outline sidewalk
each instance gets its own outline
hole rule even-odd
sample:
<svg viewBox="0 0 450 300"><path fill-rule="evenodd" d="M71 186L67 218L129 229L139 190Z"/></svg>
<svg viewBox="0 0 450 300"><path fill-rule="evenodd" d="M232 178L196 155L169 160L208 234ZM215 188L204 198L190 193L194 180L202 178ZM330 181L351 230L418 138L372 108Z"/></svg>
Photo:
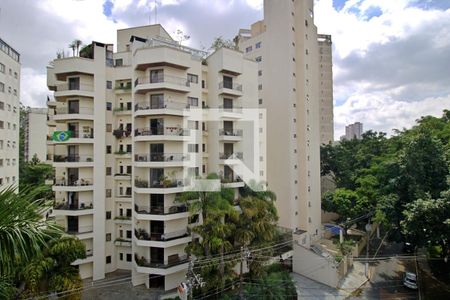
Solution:
<svg viewBox="0 0 450 300"><path fill-rule="evenodd" d="M441 299L450 299L450 283L446 284L438 280L432 273L426 257L426 251L423 247L418 250L417 267L418 265L418 280L420 292L421 299L432 299L436 300Z"/></svg>
<svg viewBox="0 0 450 300"><path fill-rule="evenodd" d="M353 266L341 283L338 288L333 288L295 273L291 273L292 277L293 278L297 289L298 299L319 299L328 300L337 299L341 300L346 299L351 295L351 293L359 288L368 281L365 275L364 263L354 262Z"/></svg>

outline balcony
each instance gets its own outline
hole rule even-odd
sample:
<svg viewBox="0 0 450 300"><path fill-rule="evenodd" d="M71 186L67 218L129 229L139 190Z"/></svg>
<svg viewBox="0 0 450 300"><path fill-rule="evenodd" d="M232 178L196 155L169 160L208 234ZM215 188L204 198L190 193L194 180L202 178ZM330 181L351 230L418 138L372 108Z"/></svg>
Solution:
<svg viewBox="0 0 450 300"><path fill-rule="evenodd" d="M165 90L169 90L174 92L187 93L190 91L190 82L185 78L173 76L163 74L161 75L146 77L140 77L135 80L134 85L136 93L144 94L148 92L154 91Z"/></svg>
<svg viewBox="0 0 450 300"><path fill-rule="evenodd" d="M64 216L77 216L93 214L93 205L92 203L84 204L86 203L74 204L69 204L65 202L61 202L59 203L55 203L54 208L54 213L55 215Z"/></svg>
<svg viewBox="0 0 450 300"><path fill-rule="evenodd" d="M225 176L220 178L221 183L224 188L235 188L244 187L245 184L244 183L240 177L236 176L237 177L231 176Z"/></svg>
<svg viewBox="0 0 450 300"><path fill-rule="evenodd" d="M125 173L118 173L114 174L114 180L124 180L128 181L131 180L131 174Z"/></svg>
<svg viewBox="0 0 450 300"><path fill-rule="evenodd" d="M135 141L188 141L190 138L190 129L185 129L178 127L164 127L155 127L139 128L135 129L134 133L135 137Z"/></svg>
<svg viewBox="0 0 450 300"><path fill-rule="evenodd" d="M84 132L74 131L67 131L71 134L69 139L65 141L55 140L51 139L52 143L63 144L87 144L95 142L93 141L94 137L93 128L89 128L88 132L82 131Z"/></svg>
<svg viewBox="0 0 450 300"><path fill-rule="evenodd" d="M118 150L120 151L116 151L115 150L114 155L116 155L116 158L129 158L131 159L132 152L130 151Z"/></svg>
<svg viewBox="0 0 450 300"><path fill-rule="evenodd" d="M142 101L135 104L135 116L161 115L165 115L184 116L189 114L189 107L190 107L188 103L176 102L163 101L156 103L152 103L149 101Z"/></svg>
<svg viewBox="0 0 450 300"><path fill-rule="evenodd" d="M135 154L135 159L134 159L136 167L171 167L184 166L189 160L189 154L179 153L153 153L149 154Z"/></svg>
<svg viewBox="0 0 450 300"><path fill-rule="evenodd" d="M243 132L241 129L220 129L219 132L219 140L226 141L240 141L242 140Z"/></svg>
<svg viewBox="0 0 450 300"><path fill-rule="evenodd" d="M242 96L242 85L237 83L231 82L223 81L219 83L218 88L218 93L221 94L235 96L239 97Z"/></svg>
<svg viewBox="0 0 450 300"><path fill-rule="evenodd" d="M94 112L93 108L89 107L71 108L65 107L61 107L56 109L55 108L55 113L54 117L53 117L55 121L76 120L94 120Z"/></svg>
<svg viewBox="0 0 450 300"><path fill-rule="evenodd" d="M53 96L57 99L59 97L80 96L93 98L94 96L94 86L91 84L75 84L67 82L66 83L58 84L56 86L56 90Z"/></svg>
<svg viewBox="0 0 450 300"><path fill-rule="evenodd" d="M164 194L182 192L186 189L184 188L189 185L187 180L185 181L181 179L171 179L166 177L158 180L154 180L154 181L150 183L147 180L135 179L135 193L141 193L145 194L150 193L159 193Z"/></svg>
<svg viewBox="0 0 450 300"><path fill-rule="evenodd" d="M74 181L69 181L65 179L55 180L54 186L52 188L53 191L62 191L60 192L69 191L78 192L85 191L89 191L93 190L93 180L91 179L84 178Z"/></svg>
<svg viewBox="0 0 450 300"><path fill-rule="evenodd" d="M93 238L93 225L87 225L85 226L68 226L68 227L65 232L68 234L72 235L76 235L79 239L88 239Z"/></svg>
<svg viewBox="0 0 450 300"><path fill-rule="evenodd" d="M117 238L114 242L115 246L122 247L130 247L132 246L132 242L131 239L129 239Z"/></svg>
<svg viewBox="0 0 450 300"><path fill-rule="evenodd" d="M240 164L242 159L243 159L243 153L241 152L236 152L232 153L219 153L219 159L222 160L221 164L232 165Z"/></svg>
<svg viewBox="0 0 450 300"><path fill-rule="evenodd" d="M71 263L71 265L78 265L93 262L93 250L91 249L87 249L86 252L86 257L82 259L78 259Z"/></svg>
<svg viewBox="0 0 450 300"><path fill-rule="evenodd" d="M149 247L156 247L163 248L172 247L177 245L189 243L193 239L187 229L166 233L162 233L152 232L148 233L145 229L139 229L135 231L136 243L138 246Z"/></svg>
<svg viewBox="0 0 450 300"><path fill-rule="evenodd" d="M130 115L132 114L132 110L130 106L130 108L126 107L117 107L113 109L113 113L116 115Z"/></svg>
<svg viewBox="0 0 450 300"><path fill-rule="evenodd" d="M127 216L121 215L123 216L117 216L114 218L114 222L118 224L132 225L131 224L131 216Z"/></svg>
<svg viewBox="0 0 450 300"><path fill-rule="evenodd" d="M94 165L93 160L93 156L91 155L55 155L57 154L53 155L53 166L56 167L93 167Z"/></svg>
<svg viewBox="0 0 450 300"><path fill-rule="evenodd" d="M128 203L132 201L132 195L130 192L129 194L125 193L123 194L117 194L116 198L115 199L116 202L126 202Z"/></svg>
<svg viewBox="0 0 450 300"><path fill-rule="evenodd" d="M113 135L118 139L120 139L130 137L132 132L131 129L127 129L119 128L113 131Z"/></svg>
<svg viewBox="0 0 450 300"><path fill-rule="evenodd" d="M134 256L136 270L141 273L155 274L160 275L166 275L181 271L187 269L189 261L189 257L186 255L181 255L181 256L177 254L169 256L167 261L149 261L144 257L139 258L139 257L135 252L135 258Z"/></svg>
<svg viewBox="0 0 450 300"><path fill-rule="evenodd" d="M219 105L219 112L222 118L232 118L237 119L242 118L243 108L238 106L231 106L233 107L225 106L221 105L220 107Z"/></svg>
<svg viewBox="0 0 450 300"><path fill-rule="evenodd" d="M136 219L141 220L167 221L183 218L189 217L189 213L187 207L184 205L161 206L153 206L135 205Z"/></svg>
<svg viewBox="0 0 450 300"><path fill-rule="evenodd" d="M132 84L131 81L128 82L116 85L114 89L116 94L129 93L130 93L132 88Z"/></svg>

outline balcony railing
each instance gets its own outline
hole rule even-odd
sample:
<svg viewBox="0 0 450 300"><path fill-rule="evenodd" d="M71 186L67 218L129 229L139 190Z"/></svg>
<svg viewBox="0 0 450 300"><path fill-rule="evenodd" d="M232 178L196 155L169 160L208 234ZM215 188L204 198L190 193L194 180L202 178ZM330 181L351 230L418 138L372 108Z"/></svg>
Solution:
<svg viewBox="0 0 450 300"><path fill-rule="evenodd" d="M224 176L220 178L222 184L223 183L233 183L242 182L242 179L240 177L236 176L237 177L231 176Z"/></svg>
<svg viewBox="0 0 450 300"><path fill-rule="evenodd" d="M242 107L235 106L231 107L227 107L222 105L220 107L219 105L219 110L223 112L234 113L242 113Z"/></svg>
<svg viewBox="0 0 450 300"><path fill-rule="evenodd" d="M86 257L90 257L93 256L93 250L91 249L87 249L86 252Z"/></svg>
<svg viewBox="0 0 450 300"><path fill-rule="evenodd" d="M135 237L140 240L155 241L168 241L180 238L186 237L190 235L187 229L172 232L168 233L162 233L152 232L148 233L145 229L140 229L136 230L135 228Z"/></svg>
<svg viewBox="0 0 450 300"><path fill-rule="evenodd" d="M66 230L66 233L70 234L74 234L89 233L93 232L93 227L92 225L82 226L70 226L70 224Z"/></svg>
<svg viewBox="0 0 450 300"><path fill-rule="evenodd" d="M135 205L135 211L139 214L163 215L167 215L180 213L187 212L187 206L185 205L160 206L153 206Z"/></svg>
<svg viewBox="0 0 450 300"><path fill-rule="evenodd" d="M56 162L93 162L93 156L89 155L54 155L53 157L53 161Z"/></svg>
<svg viewBox="0 0 450 300"><path fill-rule="evenodd" d="M244 132L240 129L220 129L219 132L219 136L233 136L242 137L243 133Z"/></svg>
<svg viewBox="0 0 450 300"><path fill-rule="evenodd" d="M130 108L126 107L117 107L113 109L114 114L115 113L122 112L131 112L132 110L130 106Z"/></svg>
<svg viewBox="0 0 450 300"><path fill-rule="evenodd" d="M144 84L166 83L168 83L186 87L190 87L190 82L185 78L168 75L162 74L161 75L153 76L147 77L149 76L141 77L137 78L134 83L135 88L137 85Z"/></svg>
<svg viewBox="0 0 450 300"><path fill-rule="evenodd" d="M71 186L75 187L82 186L89 186L93 185L93 180L91 179L83 178L74 181L70 181L65 179L57 180L55 180L55 186Z"/></svg>
<svg viewBox="0 0 450 300"><path fill-rule="evenodd" d="M94 90L92 84L79 84L81 83L76 84L65 82L67 83L64 83L56 85L57 91L79 90L83 91L87 91L91 92Z"/></svg>
<svg viewBox="0 0 450 300"><path fill-rule="evenodd" d="M135 129L134 134L135 132L135 136L150 136L158 135L179 136L189 136L190 134L190 130L177 127L148 127L146 128L139 128Z"/></svg>
<svg viewBox="0 0 450 300"><path fill-rule="evenodd" d="M236 152L232 153L219 153L219 158L224 160L227 159L243 159L243 153L241 152Z"/></svg>
<svg viewBox="0 0 450 300"><path fill-rule="evenodd" d="M176 102L171 102L165 101L156 103L152 103L149 101L142 101L135 104L135 111L143 110L162 109L167 109L178 110L182 111L186 109L189 109L190 105L188 103Z"/></svg>
<svg viewBox="0 0 450 300"><path fill-rule="evenodd" d="M228 82L226 82L223 81L219 83L219 89L224 89L222 88L230 89L243 92L242 91L242 85L240 84Z"/></svg>
<svg viewBox="0 0 450 300"><path fill-rule="evenodd" d="M77 204L70 204L66 203L62 202L64 203L57 203L54 205L54 209L59 210L80 210L91 209L93 208L93 204L91 203L87 204L83 203Z"/></svg>
<svg viewBox="0 0 450 300"><path fill-rule="evenodd" d="M185 161L189 159L189 155L188 154L180 153L153 153L149 154L135 154L135 161L138 162L178 162Z"/></svg>
<svg viewBox="0 0 450 300"><path fill-rule="evenodd" d="M185 263L189 262L189 258L187 255L183 255L171 256L169 257L167 262L161 261L150 261L150 262L144 257L139 258L138 254L135 253L135 261L137 265L142 267L157 268L164 269L168 268Z"/></svg>
<svg viewBox="0 0 450 300"><path fill-rule="evenodd" d="M150 183L147 180L135 179L135 187L140 188L171 188L182 187L187 185L187 183L180 179L176 179L164 178L165 179L155 180Z"/></svg>
<svg viewBox="0 0 450 300"><path fill-rule="evenodd" d="M130 137L132 132L132 130L124 129L119 128L119 129L114 130L113 133L114 136L119 139L122 138Z"/></svg>
<svg viewBox="0 0 450 300"><path fill-rule="evenodd" d="M116 85L115 88L115 90L129 90L133 87L132 86L131 82L127 82L125 83Z"/></svg>
<svg viewBox="0 0 450 300"><path fill-rule="evenodd" d="M62 107L55 109L55 115L62 114L78 114L93 115L93 108L87 107L71 108L65 107Z"/></svg>

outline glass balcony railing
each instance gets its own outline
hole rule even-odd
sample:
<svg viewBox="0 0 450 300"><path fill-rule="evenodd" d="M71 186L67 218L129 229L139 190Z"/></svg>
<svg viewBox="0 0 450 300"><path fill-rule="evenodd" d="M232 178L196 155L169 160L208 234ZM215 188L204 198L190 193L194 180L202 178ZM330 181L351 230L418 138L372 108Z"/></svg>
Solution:
<svg viewBox="0 0 450 300"><path fill-rule="evenodd" d="M81 179L73 180L69 180L65 179L55 180L55 186L71 186L75 187L82 186L89 186L93 185L93 180L89 178L83 178Z"/></svg>
<svg viewBox="0 0 450 300"><path fill-rule="evenodd" d="M89 107L67 108L69 107L61 107L55 109L55 115L62 114L78 114L93 115L93 108Z"/></svg>
<svg viewBox="0 0 450 300"><path fill-rule="evenodd" d="M91 203L70 204L64 202L59 202L61 203L55 203L54 208L56 210L78 210L93 209L93 204Z"/></svg>
<svg viewBox="0 0 450 300"><path fill-rule="evenodd" d="M162 206L153 206L137 205L136 203L135 208L135 212L139 214L163 215L167 215L180 213L187 212L188 210L186 205L180 204L182 205Z"/></svg>
<svg viewBox="0 0 450 300"><path fill-rule="evenodd" d="M233 90L242 92L242 85L240 84L235 83L231 82L223 81L219 83L219 89L223 89L224 88Z"/></svg>
<svg viewBox="0 0 450 300"><path fill-rule="evenodd" d="M219 132L219 136L233 136L242 137L243 133L244 132L240 129L220 129Z"/></svg>
<svg viewBox="0 0 450 300"><path fill-rule="evenodd" d="M148 77L148 76L136 78L134 85L135 87L141 84L149 84L164 83L168 83L185 87L189 87L190 86L190 82L185 78L168 75L163 74L159 75L160 74L157 75Z"/></svg>
<svg viewBox="0 0 450 300"><path fill-rule="evenodd" d="M138 162L179 162L186 161L190 158L188 154L180 153L152 153L150 154L135 154L135 161Z"/></svg>
<svg viewBox="0 0 450 300"><path fill-rule="evenodd" d="M172 255L168 257L168 261L158 261L152 260L148 261L145 257L141 257L139 258L138 254L135 254L135 261L137 265L143 267L156 268L165 269L178 265L189 262L189 257L186 255Z"/></svg>
<svg viewBox="0 0 450 300"><path fill-rule="evenodd" d="M140 240L155 241L168 241L172 240L186 237L190 235L190 234L187 229L171 232L168 233L148 232L144 229L138 229L136 230L135 231L135 237Z"/></svg>
<svg viewBox="0 0 450 300"><path fill-rule="evenodd" d="M53 162L93 162L93 156L89 155L54 155L53 158Z"/></svg>
<svg viewBox="0 0 450 300"><path fill-rule="evenodd" d="M227 159L243 159L243 153L241 152L236 152L232 153L219 153L219 158L224 160Z"/></svg>
<svg viewBox="0 0 450 300"><path fill-rule="evenodd" d="M146 128L139 128L135 129L134 134L135 132L135 136L151 136L157 135L178 136L189 136L190 134L190 130L177 127L148 127Z"/></svg>

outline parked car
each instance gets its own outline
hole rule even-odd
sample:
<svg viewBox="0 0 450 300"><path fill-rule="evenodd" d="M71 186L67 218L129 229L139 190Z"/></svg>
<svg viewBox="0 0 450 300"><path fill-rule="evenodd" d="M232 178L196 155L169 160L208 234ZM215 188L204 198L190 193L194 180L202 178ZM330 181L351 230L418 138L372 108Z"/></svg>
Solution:
<svg viewBox="0 0 450 300"><path fill-rule="evenodd" d="M417 282L417 276L415 273L409 272L405 272L403 279L403 285L407 287L408 288L416 290L418 289Z"/></svg>
<svg viewBox="0 0 450 300"><path fill-rule="evenodd" d="M414 244L410 242L404 242L403 248L403 252L408 253L413 253L415 252L415 248L416 248Z"/></svg>

